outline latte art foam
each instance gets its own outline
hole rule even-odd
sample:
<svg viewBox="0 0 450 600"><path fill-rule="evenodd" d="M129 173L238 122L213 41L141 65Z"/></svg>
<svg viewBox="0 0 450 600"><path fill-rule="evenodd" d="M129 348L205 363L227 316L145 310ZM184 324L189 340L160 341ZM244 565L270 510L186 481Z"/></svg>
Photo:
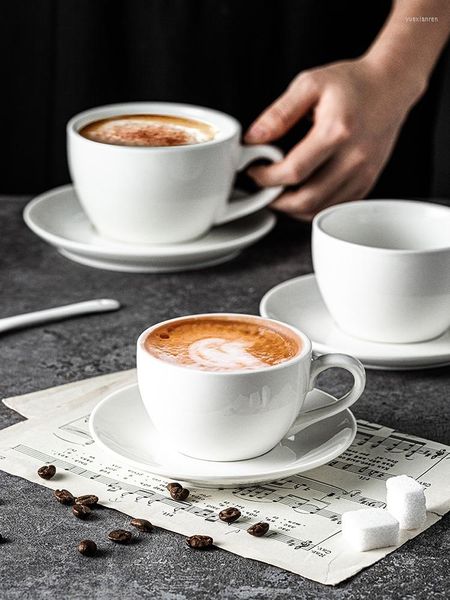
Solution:
<svg viewBox="0 0 450 600"><path fill-rule="evenodd" d="M247 350L245 342L239 341L231 341L220 338L207 338L196 341L189 347L189 356L194 364L210 369L230 370L247 369L257 369L266 366L266 363L254 356Z"/></svg>
<svg viewBox="0 0 450 600"><path fill-rule="evenodd" d="M142 146L146 147L190 145L207 142L214 138L215 133L213 127L206 123L192 119L166 115L153 115L138 114L134 115L122 115L96 121L85 126L78 132L84 137L93 141L107 144L129 146Z"/></svg>
<svg viewBox="0 0 450 600"><path fill-rule="evenodd" d="M150 332L145 341L145 348L151 354L165 361L188 367L212 371L253 370L275 365L292 358L301 351L301 341L288 329L258 320L209 316L207 317L195 317L178 321L173 321Z"/></svg>

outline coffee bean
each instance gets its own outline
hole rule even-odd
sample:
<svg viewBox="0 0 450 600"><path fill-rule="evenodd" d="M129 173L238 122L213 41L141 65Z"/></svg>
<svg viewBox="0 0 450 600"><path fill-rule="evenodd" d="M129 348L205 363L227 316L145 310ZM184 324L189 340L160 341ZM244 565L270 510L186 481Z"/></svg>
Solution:
<svg viewBox="0 0 450 600"><path fill-rule="evenodd" d="M182 501L186 500L190 493L188 489L182 487L178 485L179 486L172 486L169 491L170 494L173 499L178 501Z"/></svg>
<svg viewBox="0 0 450 600"><path fill-rule="evenodd" d="M62 504L66 505L70 505L74 504L75 500L74 496L67 490L63 489L61 490L55 490L53 493L54 497Z"/></svg>
<svg viewBox="0 0 450 600"><path fill-rule="evenodd" d="M241 517L241 511L238 509L234 507L229 507L229 508L222 510L219 514L219 518L223 521L228 523L232 523Z"/></svg>
<svg viewBox="0 0 450 600"><path fill-rule="evenodd" d="M86 556L91 557L95 555L97 551L97 546L95 542L91 540L81 540L78 546L78 550L82 555Z"/></svg>
<svg viewBox="0 0 450 600"><path fill-rule="evenodd" d="M171 495L173 499L179 501L183 501L187 499L190 493L188 489L186 488L182 488L182 490L178 491L174 491Z"/></svg>
<svg viewBox="0 0 450 600"><path fill-rule="evenodd" d="M268 531L269 529L269 524L265 522L260 522L253 525L247 529L247 532L252 535L256 537L261 537L265 535Z"/></svg>
<svg viewBox="0 0 450 600"><path fill-rule="evenodd" d="M56 467L53 465L46 465L40 468L39 468L37 472L39 476L40 477L46 480L49 480L54 477L54 476L56 472Z"/></svg>
<svg viewBox="0 0 450 600"><path fill-rule="evenodd" d="M194 535L187 538L186 542L191 548L200 549L210 548L213 544L213 540L210 536L200 535Z"/></svg>
<svg viewBox="0 0 450 600"><path fill-rule="evenodd" d="M91 507L97 505L98 501L99 500L97 496L92 494L88 494L90 495L84 495L76 497L75 502L77 504L86 506Z"/></svg>
<svg viewBox="0 0 450 600"><path fill-rule="evenodd" d="M140 531L144 532L148 532L152 531L153 527L152 523L145 519L133 518L130 523L131 525L135 527Z"/></svg>
<svg viewBox="0 0 450 600"><path fill-rule="evenodd" d="M180 483L176 482L171 482L166 485L166 489L170 492L174 489L183 489Z"/></svg>
<svg viewBox="0 0 450 600"><path fill-rule="evenodd" d="M80 504L74 504L72 508L72 512L77 518L84 519L88 518L91 512L91 509L87 506Z"/></svg>
<svg viewBox="0 0 450 600"><path fill-rule="evenodd" d="M129 544L132 538L132 533L129 531L121 529L117 529L112 531L108 533L108 538L112 541L121 544Z"/></svg>

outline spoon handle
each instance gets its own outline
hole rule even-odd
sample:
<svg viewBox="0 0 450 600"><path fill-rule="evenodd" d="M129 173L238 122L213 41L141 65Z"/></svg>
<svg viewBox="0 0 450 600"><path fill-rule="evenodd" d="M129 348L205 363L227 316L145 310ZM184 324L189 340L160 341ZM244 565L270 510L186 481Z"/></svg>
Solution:
<svg viewBox="0 0 450 600"><path fill-rule="evenodd" d="M120 304L117 300L111 299L96 299L38 311L23 314L0 319L0 333L14 329L63 319L84 314L117 310L120 308Z"/></svg>

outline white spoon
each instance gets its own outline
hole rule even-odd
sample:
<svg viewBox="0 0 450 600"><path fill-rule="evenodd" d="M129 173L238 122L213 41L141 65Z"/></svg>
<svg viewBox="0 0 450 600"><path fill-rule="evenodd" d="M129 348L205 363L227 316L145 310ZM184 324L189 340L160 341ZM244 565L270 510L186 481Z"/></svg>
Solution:
<svg viewBox="0 0 450 600"><path fill-rule="evenodd" d="M117 300L111 299L96 299L38 311L23 314L0 319L0 333L14 329L68 318L74 316L98 312L114 311L120 309L120 304Z"/></svg>

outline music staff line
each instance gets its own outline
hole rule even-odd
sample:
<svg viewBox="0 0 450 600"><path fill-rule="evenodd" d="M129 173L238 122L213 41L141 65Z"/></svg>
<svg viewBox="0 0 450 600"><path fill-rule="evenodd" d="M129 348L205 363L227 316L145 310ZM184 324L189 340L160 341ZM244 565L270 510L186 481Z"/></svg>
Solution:
<svg viewBox="0 0 450 600"><path fill-rule="evenodd" d="M406 459L411 459L416 453L432 459L438 458L445 453L445 449L437 449L427 445L424 441L409 438L400 434L393 433L386 437L383 437L358 431L352 446L362 446L367 444L372 448L383 447L383 449L392 454L403 453Z"/></svg>
<svg viewBox="0 0 450 600"><path fill-rule="evenodd" d="M434 460L445 454L445 450L434 448L426 444L424 440L403 434L401 434L382 426L364 421L357 421L358 430L354 441L350 447L356 447L368 445L372 448L381 447L389 453L395 454L400 453L404 454L405 458L411 460L416 453ZM57 429L82 437L85 443L93 442L89 432L88 426L89 414L60 425ZM378 435L382 430L386 430L386 436ZM375 479L380 477L376 474L374 474Z"/></svg>
<svg viewBox="0 0 450 600"><path fill-rule="evenodd" d="M12 450L19 452L44 464L52 464L75 475L84 477L103 484L107 487L109 492L116 492L123 491L122 497L128 494L136 496L135 500L146 499L148 503L159 502L168 506L176 511L181 510L190 514L204 518L209 521L218 521L217 511L211 509L199 508L185 501L175 501L170 498L151 490L147 490L135 485L126 483L72 464L69 462L50 455L25 445L20 444L12 448ZM287 545L295 549L308 551L314 547L324 542L322 540L315 543L311 540L302 540L278 531L274 531L266 537ZM243 530L247 529L248 524L244 523L233 523L233 529Z"/></svg>
<svg viewBox="0 0 450 600"><path fill-rule="evenodd" d="M312 514L327 518L341 525L341 514L330 510L329 506L333 500L341 499L368 507L384 508L386 503L363 495L360 490L347 490L301 475L297 475L279 483L267 484L262 486L242 488L233 493L238 497L252 501L267 501L278 502L291 507L295 512ZM290 485L293 493L285 494Z"/></svg>
<svg viewBox="0 0 450 600"><path fill-rule="evenodd" d="M329 503L331 499L338 499L343 498L350 501L367 506L378 507L384 507L385 503L376 500L367 496L363 496L359 489L348 490L331 484L308 477L305 475L299 474L291 477L280 482L275 482L261 487L260 489L270 489L274 490L279 489L287 489L287 485L292 484L292 489L296 491L310 492L314 492L313 500ZM248 488L249 491L255 488Z"/></svg>
<svg viewBox="0 0 450 600"><path fill-rule="evenodd" d="M433 460L440 459L446 455L446 450L430 447L422 439L398 433L381 425L358 420L358 430L354 441L350 449L361 447L367 444L371 449L381 447L389 454L403 454L406 460L413 460L416 453ZM366 465L359 466L353 463L342 460L335 460L328 463L329 467L353 473L370 479L385 480L390 477L388 473ZM89 432L88 426L89 414L63 424L57 429L82 438L82 445L90 445L94 442ZM55 434L53 434L70 443L74 443L74 441ZM386 436L379 435L381 431L386 431ZM428 472L433 467L429 467L422 475ZM370 506L374 504L363 503ZM340 458L345 458L345 454Z"/></svg>
<svg viewBox="0 0 450 600"><path fill-rule="evenodd" d="M281 496L271 500L288 506L298 513L316 515L328 519L338 526L341 522L341 514L329 509L330 504L328 500L342 498L362 505L384 507L385 503L363 496L359 490L349 491L296 474L292 479L295 483L295 489L300 495L294 493ZM112 492L122 491L122 498L128 494L135 496L136 501L147 500L148 504L159 502L168 506L174 511L182 510L210 521L218 520L216 511L209 509L202 509L185 502L179 503L161 494L96 473L58 458L50 456L27 446L18 446L13 449L46 463L50 462L76 475L92 479L103 484ZM358 423L358 432L351 448L358 449L367 445L371 448L381 448L390 454L403 453L405 458L413 458L416 453L437 462L424 471L422 476L450 454L443 449L430 446L423 440L396 433L383 426L372 426ZM327 466L373 479L384 480L393 475L366 465L358 465L345 461L345 454L331 462ZM58 431L63 431L87 440L91 439L86 425L89 415L68 422L58 427ZM302 540L281 532L273 532L270 537L295 548L309 550L323 542L314 543L310 540ZM256 501L272 494L277 489L283 489L283 481L279 486L275 483L258 489L263 490L264 495L259 498L252 494ZM246 529L246 524L235 523L230 531ZM301 491L314 492L313 498L304 496ZM241 489L239 495L245 498L245 492ZM74 440L65 440L72 444Z"/></svg>

